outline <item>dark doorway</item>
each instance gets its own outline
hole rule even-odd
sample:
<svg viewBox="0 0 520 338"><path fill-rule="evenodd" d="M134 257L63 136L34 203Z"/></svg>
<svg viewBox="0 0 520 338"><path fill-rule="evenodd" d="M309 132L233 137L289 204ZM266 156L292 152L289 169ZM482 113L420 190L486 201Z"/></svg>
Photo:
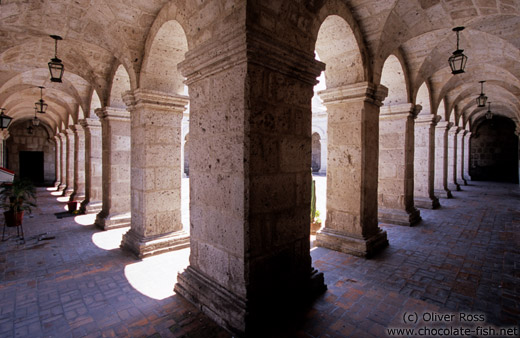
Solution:
<svg viewBox="0 0 520 338"><path fill-rule="evenodd" d="M44 153L40 151L22 151L19 153L20 173L20 178L22 179L26 178L31 180L35 185L44 185Z"/></svg>

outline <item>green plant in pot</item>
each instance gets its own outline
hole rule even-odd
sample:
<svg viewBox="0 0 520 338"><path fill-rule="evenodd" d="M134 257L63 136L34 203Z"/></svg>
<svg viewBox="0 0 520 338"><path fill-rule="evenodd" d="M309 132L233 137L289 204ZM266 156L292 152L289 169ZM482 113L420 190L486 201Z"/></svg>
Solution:
<svg viewBox="0 0 520 338"><path fill-rule="evenodd" d="M4 215L7 226L18 226L22 224L23 215L25 210L32 212L32 207L36 207L36 191L32 181L25 179L16 179L11 183L4 183L1 185L0 198L3 204L2 205L5 210Z"/></svg>

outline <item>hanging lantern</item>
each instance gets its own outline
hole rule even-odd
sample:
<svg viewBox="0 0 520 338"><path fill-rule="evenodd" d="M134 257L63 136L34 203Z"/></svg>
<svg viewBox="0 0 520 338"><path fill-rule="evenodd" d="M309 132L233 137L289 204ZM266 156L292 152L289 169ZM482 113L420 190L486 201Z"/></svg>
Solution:
<svg viewBox="0 0 520 338"><path fill-rule="evenodd" d="M1 113L0 114L0 129L5 130L3 129L7 129L10 124L12 120L12 117L5 115L4 112L5 108L0 108Z"/></svg>
<svg viewBox="0 0 520 338"><path fill-rule="evenodd" d="M32 135L33 133L33 128L30 124L27 128L27 130L28 134Z"/></svg>
<svg viewBox="0 0 520 338"><path fill-rule="evenodd" d="M51 82L56 82L61 83L64 70L64 66L62 62L57 56L57 46L58 40L62 40L63 39L59 36L55 35L51 35L49 36L55 40L55 55L48 64L49 69L51 77Z"/></svg>
<svg viewBox="0 0 520 338"><path fill-rule="evenodd" d="M476 100L478 107L485 107L487 99L487 97L483 92L483 83L486 81L479 81L481 84L481 93L476 99Z"/></svg>
<svg viewBox="0 0 520 338"><path fill-rule="evenodd" d="M48 106L44 101L42 97L42 91L44 87L40 86L39 87L41 92L41 96L40 100L35 103L35 108L38 113L44 114L46 111Z"/></svg>
<svg viewBox="0 0 520 338"><path fill-rule="evenodd" d="M449 58L449 64L452 71L452 74L457 74L464 73L464 71L468 57L462 53L464 50L459 49L459 32L463 30L465 28L463 27L456 27L452 30L456 32L457 40L457 48Z"/></svg>
<svg viewBox="0 0 520 338"><path fill-rule="evenodd" d="M40 125L40 121L37 116L37 114L36 116L37 110L35 106L35 115L33 119L32 120L32 125L36 127Z"/></svg>
<svg viewBox="0 0 520 338"><path fill-rule="evenodd" d="M488 110L485 115L485 118L489 120L493 118L493 114L490 109L490 106L491 102L488 102Z"/></svg>

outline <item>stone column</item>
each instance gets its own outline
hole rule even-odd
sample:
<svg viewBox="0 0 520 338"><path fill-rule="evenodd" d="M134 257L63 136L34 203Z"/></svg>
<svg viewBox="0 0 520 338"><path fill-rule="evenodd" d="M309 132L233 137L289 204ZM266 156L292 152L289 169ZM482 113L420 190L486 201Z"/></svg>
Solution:
<svg viewBox="0 0 520 338"><path fill-rule="evenodd" d="M440 206L439 200L435 195L434 189L435 171L435 127L441 117L429 114L427 115L419 115L415 121L415 142L414 165L414 199L416 207L434 209Z"/></svg>
<svg viewBox="0 0 520 338"><path fill-rule="evenodd" d="M409 226L418 223L421 219L419 210L414 205L414 120L421 107L415 107L409 103L407 104L381 107L379 121L379 165L378 188L378 217L380 222Z"/></svg>
<svg viewBox="0 0 520 338"><path fill-rule="evenodd" d="M435 174L434 187L435 195L441 197L448 198L452 197L451 191L448 187L448 130L453 123L443 121L438 123L435 129Z"/></svg>
<svg viewBox="0 0 520 338"><path fill-rule="evenodd" d="M62 166L61 159L61 154L62 150L61 145L61 140L59 136L55 134L54 138L55 144L55 175L56 179L54 185L57 189L60 185L62 181L61 170L61 164Z"/></svg>
<svg viewBox="0 0 520 338"><path fill-rule="evenodd" d="M238 336L252 336L269 321L265 319L277 320L326 289L322 275L313 269L310 253L311 143L311 101L316 80L325 65L314 59L313 53L298 53L284 45L275 44L274 40L248 33L240 26L230 34L222 35L225 39L215 39L189 51L180 67L187 80L191 100L190 107L189 159L190 163L190 265L179 277L174 291L193 302L218 323Z"/></svg>
<svg viewBox="0 0 520 338"><path fill-rule="evenodd" d="M461 189L459 184L457 181L457 135L459 132L460 128L454 125L448 130L448 171L447 175L448 183L448 188L452 191L460 191Z"/></svg>
<svg viewBox="0 0 520 338"><path fill-rule="evenodd" d="M467 181L464 178L464 167L465 159L466 155L464 151L464 136L466 132L463 128L457 135L457 154L458 152L457 161L457 174L456 178L459 185L467 185Z"/></svg>
<svg viewBox="0 0 520 338"><path fill-rule="evenodd" d="M66 134L63 132L58 135L61 144L60 149L61 147L61 157L60 161L61 163L60 167L61 171L61 182L57 190L60 191L64 192L67 187L67 138Z"/></svg>
<svg viewBox="0 0 520 338"><path fill-rule="evenodd" d="M131 221L130 194L130 158L131 154L130 123L130 113L126 110L111 107L95 110L102 123L102 187L103 194L102 202L102 210L98 213L95 223L100 228L105 230L129 226Z"/></svg>
<svg viewBox="0 0 520 338"><path fill-rule="evenodd" d="M74 162L74 191L70 198L71 202L73 200L81 202L85 199L85 134L83 129L80 124L71 127L71 129L74 133L74 147L75 151Z"/></svg>
<svg viewBox="0 0 520 338"><path fill-rule="evenodd" d="M472 133L468 131L465 131L464 138L464 167L463 177L464 177L465 184L468 185L467 182L471 180L471 176L469 175L470 161L470 143L471 135Z"/></svg>
<svg viewBox="0 0 520 338"><path fill-rule="evenodd" d="M327 89L319 94L328 110L328 152L327 175L327 214L325 226L317 234L316 245L359 256L370 256L388 245L387 234L378 227L377 210L379 131L379 108L387 94L387 89L383 86L379 86L369 83L358 83L338 88Z"/></svg>
<svg viewBox="0 0 520 338"><path fill-rule="evenodd" d="M66 187L63 192L63 196L67 196L67 197L72 195L74 191L74 169L75 149L75 145L74 132L72 129L68 129L63 132L65 137L66 145L66 160L65 164L66 170Z"/></svg>
<svg viewBox="0 0 520 338"><path fill-rule="evenodd" d="M123 237L121 247L129 250L140 258L168 251L189 247L189 236L183 229L181 214L181 177L182 115L190 99L184 96L168 95L161 93L139 89L134 92L126 92L123 97L131 113L131 141L132 145L131 164L131 211L132 217L131 228Z"/></svg>
<svg viewBox="0 0 520 338"><path fill-rule="evenodd" d="M4 167L5 168L7 164L6 161L6 140L10 137L9 133L7 129L5 129L0 131L0 167Z"/></svg>
<svg viewBox="0 0 520 338"><path fill-rule="evenodd" d="M98 119L87 118L79 121L85 132L85 198L82 203L81 210L86 213L99 213L102 208L102 136L101 123Z"/></svg>

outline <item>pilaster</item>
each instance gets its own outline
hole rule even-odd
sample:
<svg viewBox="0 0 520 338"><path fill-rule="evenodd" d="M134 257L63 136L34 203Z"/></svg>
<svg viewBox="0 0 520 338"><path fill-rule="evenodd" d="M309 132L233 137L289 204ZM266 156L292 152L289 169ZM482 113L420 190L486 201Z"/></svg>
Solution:
<svg viewBox="0 0 520 338"><path fill-rule="evenodd" d="M379 126L379 108L387 94L386 87L364 82L337 88L328 89L319 93L328 112L327 215L325 225L317 234L316 245L359 256L370 256L388 245L387 234L378 227L377 213Z"/></svg>
<svg viewBox="0 0 520 338"><path fill-rule="evenodd" d="M74 173L75 145L74 132L71 127L63 132L65 140L66 146L66 159L65 163L66 187L63 191L63 196L69 197L73 194L74 190Z"/></svg>
<svg viewBox="0 0 520 338"><path fill-rule="evenodd" d="M130 135L130 113L126 110L110 107L95 110L101 121L102 127L102 188L103 194L102 203L102 210L98 213L95 223L100 228L105 230L129 226L131 221L130 194L130 156L131 152Z"/></svg>
<svg viewBox="0 0 520 338"><path fill-rule="evenodd" d="M66 135L63 131L58 135L60 140L61 146L61 179L62 177L61 182L57 189L59 191L64 192L67 187L67 137Z"/></svg>
<svg viewBox="0 0 520 338"><path fill-rule="evenodd" d="M61 171L61 164L62 166L61 159L61 151L62 153L61 141L60 137L56 134L53 138L55 143L55 181L54 185L57 190L60 185L62 180Z"/></svg>
<svg viewBox="0 0 520 338"><path fill-rule="evenodd" d="M6 167L6 160L7 156L6 147L6 141L10 136L9 131L6 129L2 130L0 130L0 166L2 167Z"/></svg>
<svg viewBox="0 0 520 338"><path fill-rule="evenodd" d="M459 191L461 190L459 182L457 180L457 159L458 155L457 142L457 135L461 129L458 126L454 125L448 130L448 174L447 179L448 177L448 188L452 191Z"/></svg>
<svg viewBox="0 0 520 338"><path fill-rule="evenodd" d="M457 170L456 180L459 185L468 185L467 182L464 177L464 167L466 154L464 150L464 134L467 132L463 129L462 129L458 132L457 137L457 155L458 153L457 160L457 166L456 170Z"/></svg>
<svg viewBox="0 0 520 338"><path fill-rule="evenodd" d="M381 107L379 121L379 170L378 193L378 217L380 222L409 226L415 225L421 220L420 212L414 205L414 120L421 107L408 104Z"/></svg>
<svg viewBox="0 0 520 338"><path fill-rule="evenodd" d="M430 209L434 209L440 206L439 200L435 193L434 187L435 175L435 127L441 118L440 116L432 115L418 115L415 121L415 141L414 164L414 200L417 207Z"/></svg>
<svg viewBox="0 0 520 338"><path fill-rule="evenodd" d="M183 229L181 214L181 157L182 115L189 101L189 97L178 95L168 95L163 93L139 89L134 92L126 92L123 98L131 114L131 140L132 144L131 165L131 211L132 215L131 228L123 237L121 247L134 253L137 257L141 258L165 252L184 248L189 246L189 236Z"/></svg>
<svg viewBox="0 0 520 338"><path fill-rule="evenodd" d="M437 123L435 130L435 174L434 187L435 195L444 198L452 198L451 190L448 187L448 129L454 124L450 122L442 121Z"/></svg>
<svg viewBox="0 0 520 338"><path fill-rule="evenodd" d="M472 133L468 131L465 131L464 138L464 155L465 153L464 160L464 167L463 176L467 186L467 182L471 180L471 177L469 173L470 163L470 156L471 158L470 149L470 145L471 135Z"/></svg>
<svg viewBox="0 0 520 338"><path fill-rule="evenodd" d="M74 192L71 194L70 199L72 201L77 201L81 203L85 198L85 134L83 129L80 124L70 127L74 134Z"/></svg>
<svg viewBox="0 0 520 338"><path fill-rule="evenodd" d="M86 213L99 213L102 208L102 135L101 122L97 119L87 118L79 121L84 131L85 137L85 197L81 205L81 210Z"/></svg>

